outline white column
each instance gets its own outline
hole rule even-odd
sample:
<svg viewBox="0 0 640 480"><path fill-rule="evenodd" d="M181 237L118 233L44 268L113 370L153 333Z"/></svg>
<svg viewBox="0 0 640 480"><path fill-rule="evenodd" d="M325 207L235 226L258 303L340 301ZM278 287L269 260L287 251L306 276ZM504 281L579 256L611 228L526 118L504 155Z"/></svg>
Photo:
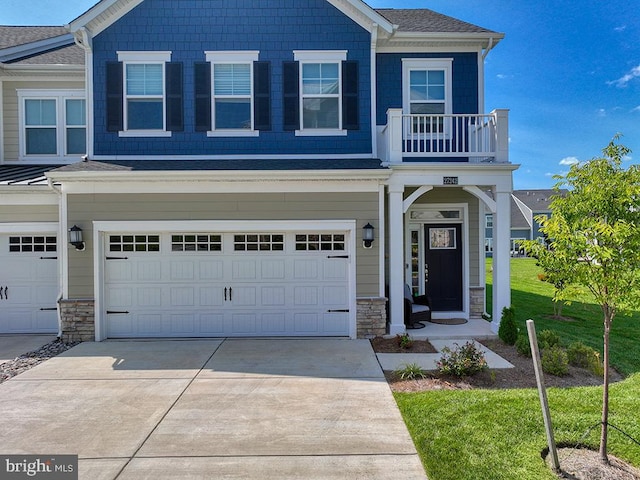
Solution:
<svg viewBox="0 0 640 480"><path fill-rule="evenodd" d="M496 207L496 211L493 216L493 274L492 329L495 333L498 331L503 307L511 306L510 265L510 225L511 191L496 191L495 195Z"/></svg>
<svg viewBox="0 0 640 480"><path fill-rule="evenodd" d="M405 280L404 247L403 197L404 189L404 185L389 185L389 219L388 223L389 233L389 293L390 315L390 334L394 335L405 332L404 315L404 286Z"/></svg>
<svg viewBox="0 0 640 480"><path fill-rule="evenodd" d="M491 112L496 118L496 144L495 161L499 163L504 163L509 162L509 123L508 121L509 109L495 109Z"/></svg>
<svg viewBox="0 0 640 480"><path fill-rule="evenodd" d="M386 157L386 161L393 164L397 164L402 163L402 109L388 109L387 112L386 141L387 148Z"/></svg>

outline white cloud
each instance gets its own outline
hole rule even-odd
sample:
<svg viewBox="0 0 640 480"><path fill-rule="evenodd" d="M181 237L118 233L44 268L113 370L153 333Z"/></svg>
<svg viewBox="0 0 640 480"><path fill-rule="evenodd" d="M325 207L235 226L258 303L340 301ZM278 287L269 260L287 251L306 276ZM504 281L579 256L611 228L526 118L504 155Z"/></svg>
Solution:
<svg viewBox="0 0 640 480"><path fill-rule="evenodd" d="M640 105L636 107L631 110L633 112L640 112Z"/></svg>
<svg viewBox="0 0 640 480"><path fill-rule="evenodd" d="M559 164L562 165L567 166L572 165L580 163L579 162L578 158L574 156L570 156L564 158L560 160Z"/></svg>
<svg viewBox="0 0 640 480"><path fill-rule="evenodd" d="M607 114L605 109L601 108L596 111L596 115L599 117L605 117Z"/></svg>
<svg viewBox="0 0 640 480"><path fill-rule="evenodd" d="M497 74L496 76L497 78L502 80L507 79L513 78L513 75L503 74Z"/></svg>
<svg viewBox="0 0 640 480"><path fill-rule="evenodd" d="M631 162L633 160L632 155L626 155L624 156L623 156L622 160L625 161Z"/></svg>
<svg viewBox="0 0 640 480"><path fill-rule="evenodd" d="M621 25L619 26L614 28L614 31L618 32L622 32L626 30L627 29L627 25Z"/></svg>
<svg viewBox="0 0 640 480"><path fill-rule="evenodd" d="M627 73L618 79L617 80L606 82L610 85L614 85L617 87L622 88L626 87L629 82L635 78L640 77L640 64L639 66L634 67Z"/></svg>

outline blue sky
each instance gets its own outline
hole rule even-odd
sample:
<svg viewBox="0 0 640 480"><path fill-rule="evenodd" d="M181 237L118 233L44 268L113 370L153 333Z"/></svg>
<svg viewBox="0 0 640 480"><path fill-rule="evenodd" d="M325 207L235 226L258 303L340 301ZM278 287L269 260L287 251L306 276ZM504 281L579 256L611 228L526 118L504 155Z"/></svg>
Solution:
<svg viewBox="0 0 640 480"><path fill-rule="evenodd" d="M537 0L533 2L504 0L367 0L371 6L381 8L429 8L507 35L487 57L486 66L485 111L500 108L510 108L510 160L522 166L514 174L514 189L547 188L556 183L550 176L567 171L571 163L596 157L616 133L623 134L621 142L635 151L636 158L640 158L640 0L629 0L624 2L559 0ZM95 0L0 0L0 25L59 25L67 23L91 7ZM633 151L627 162L635 162Z"/></svg>

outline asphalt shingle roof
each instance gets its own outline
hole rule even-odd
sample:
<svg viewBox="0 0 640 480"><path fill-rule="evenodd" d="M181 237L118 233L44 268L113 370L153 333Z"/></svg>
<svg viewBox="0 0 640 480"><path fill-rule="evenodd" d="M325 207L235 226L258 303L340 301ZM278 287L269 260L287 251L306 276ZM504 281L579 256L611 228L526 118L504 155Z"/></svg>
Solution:
<svg viewBox="0 0 640 480"><path fill-rule="evenodd" d="M393 24L399 26L399 31L404 32L439 33L498 33L489 30L428 9L376 9L377 12Z"/></svg>
<svg viewBox="0 0 640 480"><path fill-rule="evenodd" d="M59 36L67 34L67 30L62 26L0 26L0 49L12 47Z"/></svg>
<svg viewBox="0 0 640 480"><path fill-rule="evenodd" d="M22 65L84 65L85 61L85 54L81 47L80 47L74 43L70 45L46 51L42 53L22 58L15 61L6 62L7 64Z"/></svg>

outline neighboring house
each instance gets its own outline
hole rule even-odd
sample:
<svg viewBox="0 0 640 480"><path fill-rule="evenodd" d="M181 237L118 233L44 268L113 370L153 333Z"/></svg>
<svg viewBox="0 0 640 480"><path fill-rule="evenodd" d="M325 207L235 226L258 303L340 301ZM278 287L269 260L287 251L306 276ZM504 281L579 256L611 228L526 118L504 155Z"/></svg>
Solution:
<svg viewBox="0 0 640 480"><path fill-rule="evenodd" d="M553 199L553 196L559 193L552 189L530 189L528 190L514 190L511 197L511 249L512 255L516 255L520 253L519 241L536 239L543 241L544 236L540 229L540 223L536 217L541 216L550 216L551 212L550 205ZM493 230L492 226L493 218L493 214L487 214L485 220L485 250L487 256L491 256L493 252Z"/></svg>
<svg viewBox="0 0 640 480"><path fill-rule="evenodd" d="M513 166L508 159L508 111L484 111L484 58L504 35L427 10L373 9L359 0L279 0L219 2L194 0L103 0L67 25L68 36L58 27L3 27L0 60L2 143L0 162L0 231L1 287L0 332L60 331L66 340L132 337L325 336L363 337L404 332L404 283L410 283L416 293L429 292L435 316L479 317L484 310L484 212L494 212L493 311L510 304L509 263L509 224ZM54 319L57 297L60 322Z"/></svg>

